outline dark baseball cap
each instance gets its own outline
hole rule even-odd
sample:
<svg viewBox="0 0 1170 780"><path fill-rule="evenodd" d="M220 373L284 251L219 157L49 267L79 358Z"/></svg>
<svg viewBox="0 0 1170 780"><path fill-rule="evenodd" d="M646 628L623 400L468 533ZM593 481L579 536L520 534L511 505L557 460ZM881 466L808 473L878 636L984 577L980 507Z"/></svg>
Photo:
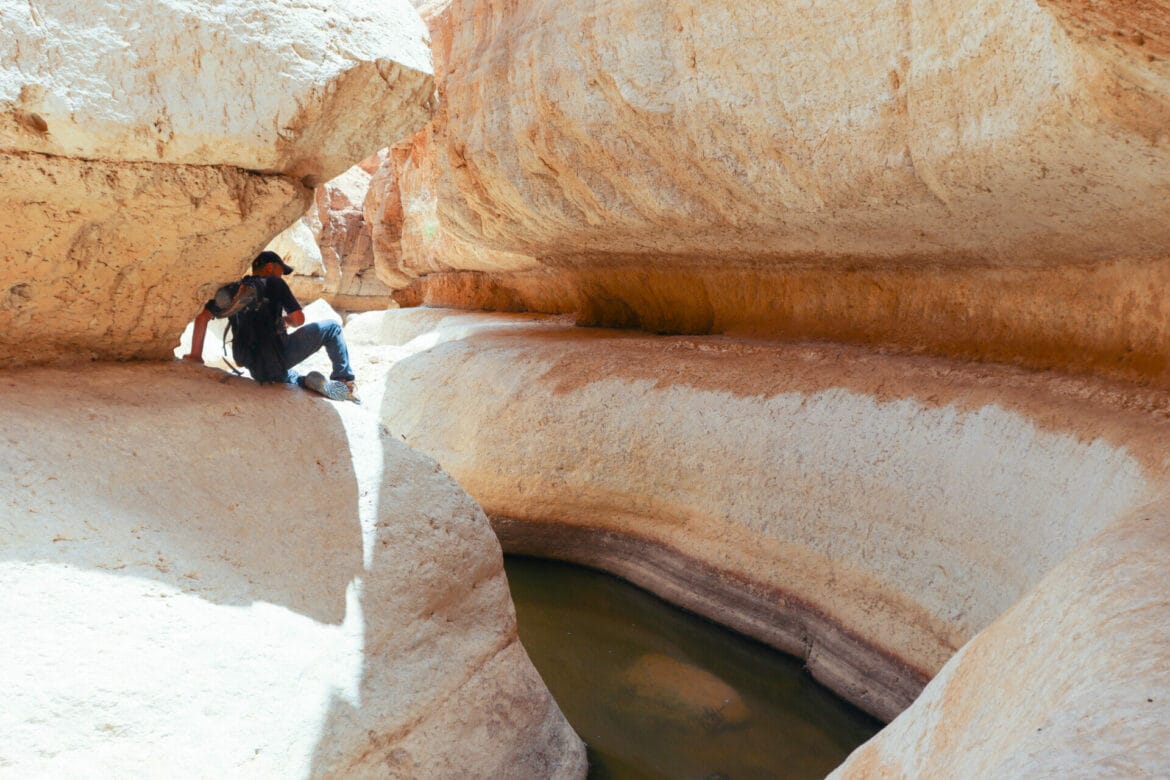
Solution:
<svg viewBox="0 0 1170 780"><path fill-rule="evenodd" d="M275 263L281 266L285 274L292 274L294 271L293 267L284 262L281 256L275 252L266 250L257 255L253 261L251 267L253 271L258 271L270 263Z"/></svg>

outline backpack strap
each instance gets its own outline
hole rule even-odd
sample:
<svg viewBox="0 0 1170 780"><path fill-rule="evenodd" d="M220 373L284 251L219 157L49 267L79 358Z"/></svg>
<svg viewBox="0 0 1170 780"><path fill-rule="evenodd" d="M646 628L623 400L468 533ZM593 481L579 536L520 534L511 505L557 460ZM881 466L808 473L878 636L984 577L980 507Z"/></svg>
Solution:
<svg viewBox="0 0 1170 780"><path fill-rule="evenodd" d="M227 339L228 331L232 329L229 322L228 327L225 327L222 341L223 349L223 358L226 364L228 365L232 372L238 376L243 376L243 370L235 365L228 356L227 347ZM235 337L233 330L233 341Z"/></svg>

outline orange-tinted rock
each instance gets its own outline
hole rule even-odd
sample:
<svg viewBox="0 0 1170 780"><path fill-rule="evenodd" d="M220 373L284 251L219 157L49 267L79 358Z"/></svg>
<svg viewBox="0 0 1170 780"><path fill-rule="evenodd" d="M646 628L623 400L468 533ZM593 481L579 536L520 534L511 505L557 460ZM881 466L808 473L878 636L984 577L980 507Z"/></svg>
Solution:
<svg viewBox="0 0 1170 780"><path fill-rule="evenodd" d="M314 189L313 207L295 223L270 242L266 248L280 253L296 272L286 280L299 299L323 298L338 308L349 310L381 309L393 305L389 289L377 276L372 241L372 228L382 224L368 219L364 211L373 174L380 170L389 156L389 149L384 149L358 163L339 176Z"/></svg>
<svg viewBox="0 0 1170 780"><path fill-rule="evenodd" d="M0 13L0 249L0 364L169 356L183 326L215 287L242 274L253 256L308 208L309 187L423 125L432 107L433 85L425 25L405 0L357 6L302 3L275 14L273 4L248 0L224 4L202 0L178 4L133 1L119 4L40 3L5 7ZM371 272L353 272L352 291L383 306L389 300ZM329 244L350 251L357 240L344 223Z"/></svg>
<svg viewBox="0 0 1170 780"><path fill-rule="evenodd" d="M367 339L395 345L378 354L386 388L369 387L389 429L438 459L486 509L506 551L561 558L608 570L696 611L803 657L811 674L882 718L905 711L842 767L843 777L969 777L1162 776L1170 765L1170 610L1166 559L1170 552L1169 393L1119 382L824 344L781 344L721 337L665 337L574 328L562 320L425 309L363 315L359 356ZM669 693L682 665L660 657L630 670L633 693L668 711L691 699ZM690 694L719 690L707 679Z"/></svg>
<svg viewBox="0 0 1170 780"><path fill-rule="evenodd" d="M316 218L320 226L317 237L326 271L321 294L337 308L352 309L385 308L390 301L389 290L376 275L370 232L362 209L372 177L359 163L315 191Z"/></svg>
<svg viewBox="0 0 1170 780"><path fill-rule="evenodd" d="M157 357L169 356L184 326L220 283L236 278L267 239L302 212L311 193L293 179L253 175L235 168L92 162L29 154L0 156L0 230L3 260L0 275L0 364L41 363L75 359Z"/></svg>
<svg viewBox="0 0 1170 780"><path fill-rule="evenodd" d="M1061 0L1040 4L1002 0L972 8L939 5L859 10L851 4L626 3L599 8L579 1L516 6L490 0L458 0L427 10L442 106L414 159L433 170L416 185L402 177L402 204L421 198L420 224L436 224L441 250L410 240L412 213L402 209L401 273L391 283L421 274L400 301L576 314L583 323L687 333L726 332L794 338L825 338L1041 367L1060 366L1169 384L1170 341L1161 295L1170 229L1163 204L1170 181L1170 87L1163 3L1096 5Z"/></svg>

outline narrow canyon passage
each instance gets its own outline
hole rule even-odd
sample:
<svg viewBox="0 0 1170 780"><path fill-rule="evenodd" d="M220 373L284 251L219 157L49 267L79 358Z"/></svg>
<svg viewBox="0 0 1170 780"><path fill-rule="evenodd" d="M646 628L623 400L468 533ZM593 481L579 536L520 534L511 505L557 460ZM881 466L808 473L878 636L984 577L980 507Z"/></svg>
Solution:
<svg viewBox="0 0 1170 780"><path fill-rule="evenodd" d="M801 657L815 677L871 713L896 722L866 746L881 745L886 733L922 740L935 719L1020 703L996 682L1003 672L983 660L990 653L1010 656L1022 674L1060 656L1063 674L1016 681L1030 695L1018 718L1060 721L1035 738L1072 744L1096 711L1084 696L1099 696L1159 732L1167 726L1148 705L1170 688L1168 674L1139 659L1162 645L1146 642L1119 656L1109 616L1133 608L1142 616L1129 630L1151 638L1163 635L1167 614L1158 594L1166 576L1149 555L1110 579L1108 560L1125 561L1136 533L1153 550L1168 550L1161 496L1166 495L1170 398L1164 391L1107 380L891 354L825 344L785 344L717 337L668 337L575 328L563 319L412 309L354 317L348 328L368 362L387 382L373 394L389 429L433 456L486 508L505 551L574 561L617 574L679 605ZM998 766L1041 771L1064 752L1030 748L1014 717L1006 714L981 737L1002 746L996 751L923 742L922 752L893 753L922 762L916 771L995 774ZM1100 760L1138 767L1157 748L1128 738L1124 750ZM1084 600L1086 589L1112 603L1070 613L1063 602ZM1039 640L1033 632L1053 620L1068 624ZM955 688L950 678L984 680L982 687ZM1130 701L1124 693L1134 685L1155 695ZM1065 648L1065 630L1086 640ZM1080 679L1078 667L1099 671Z"/></svg>
<svg viewBox="0 0 1170 780"><path fill-rule="evenodd" d="M1170 95L1170 1L989 0L985 3L689 0L0 1L0 637L0 775L580 779L594 773L774 775L777 763L836 778L1170 777ZM216 332L200 364L171 361L176 335L205 301L269 249L288 282L262 324L277 376L289 376L282 327L301 322L289 292L317 319L343 316L362 406L225 374ZM564 605L578 625L617 635L615 674L574 685L661 721L643 730L615 714L566 716L532 659L556 667L588 648L548 643L521 626ZM748 645L790 654L800 696L822 685L841 698L813 717L822 724L855 707L849 738L762 714L781 676L736 661ZM512 603L505 554L589 567L646 591L573 606L578 588L542 581ZM669 618L627 616L609 605L657 598L737 634L713 645ZM714 732L743 763L638 756L632 742L681 742L703 754ZM826 749L815 757L771 752L786 734ZM327 328L338 379L350 380L336 327ZM615 624L644 622L667 628L665 641ZM680 731L669 720L686 709L703 713ZM299 369L330 370L320 354Z"/></svg>

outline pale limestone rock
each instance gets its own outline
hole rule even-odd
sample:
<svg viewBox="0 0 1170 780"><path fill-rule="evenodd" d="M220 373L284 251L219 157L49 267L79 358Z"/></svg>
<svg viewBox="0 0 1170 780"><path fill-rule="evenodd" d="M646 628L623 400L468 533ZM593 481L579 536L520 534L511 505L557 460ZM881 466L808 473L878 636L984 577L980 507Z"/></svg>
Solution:
<svg viewBox="0 0 1170 780"><path fill-rule="evenodd" d="M1165 560L1170 548L1170 506L1164 501L1131 514L1085 543L1004 616L962 649L930 684L912 707L851 756L831 778L918 777L980 778L997 777L1164 777L1170 768L1170 655L1167 634L1170 623L1170 577Z"/></svg>
<svg viewBox="0 0 1170 780"><path fill-rule="evenodd" d="M92 162L27 154L0 154L0 232L4 262L0 271L0 364L41 363L70 359L160 357L169 355L181 329L219 284L237 278L264 242L303 211L310 193L290 178L257 176L235 168Z"/></svg>
<svg viewBox="0 0 1170 780"><path fill-rule="evenodd" d="M499 547L481 510L430 458L410 450L361 407L331 402L288 386L261 386L202 366L175 365L92 366L83 371L36 369L8 371L0 391L0 426L9 440L0 455L0 502L0 634L11 638L0 657L4 706L0 708L0 771L15 776L385 777L582 778L585 754L519 644Z"/></svg>
<svg viewBox="0 0 1170 780"><path fill-rule="evenodd" d="M376 273L389 287L399 290L407 287L419 276L462 270L489 272L510 272L539 269L540 265L535 259L514 253L495 250L478 243L460 240L441 223L436 195L438 171L432 130L428 128L419 132L408 142L396 145L372 177L364 206L365 220L371 232ZM466 295L467 299L494 309L518 310L518 306L502 300L490 300L479 290L478 295Z"/></svg>
<svg viewBox="0 0 1170 780"><path fill-rule="evenodd" d="M1009 265L1164 256L1170 233L1159 195L1170 180L1170 64L1147 61L1137 46L1126 57L1148 75L1140 82L1096 41L1070 34L1051 11L1027 0L996 0L976 6L881 3L863 8L848 2L808 4L636 0L619 4L542 0L520 7L498 0L454 0L448 13L450 51L436 55L443 98L440 215L456 231L490 246L542 257L636 255L652 266L661 257L855 262L860 259Z"/></svg>
<svg viewBox="0 0 1170 780"><path fill-rule="evenodd" d="M1069 368L1170 385L1170 318L1164 296L1170 229L1163 204L1170 181L1170 6L1163 0L1138 5L1016 0L978 4L668 2L533 2L521 7L493 0L418 3L431 29L441 106L427 135L417 137L411 157L428 175L400 181L402 206L421 199L427 206L401 212L399 272L382 277L396 287L413 275L424 278L395 296L401 303L572 313L583 323L675 333L720 333L845 341L1047 368ZM413 214L440 234L428 243L408 241ZM494 269L459 246L497 253Z"/></svg>
<svg viewBox="0 0 1170 780"><path fill-rule="evenodd" d="M256 0L169 2L78 3L67 0L50 1L0 7L0 143L0 150L32 151L69 157L233 166L306 178L311 185L327 180L386 144L409 136L429 118L433 88L428 32L407 0L301 0L293 4Z"/></svg>
<svg viewBox="0 0 1170 780"><path fill-rule="evenodd" d="M382 280L400 294L403 303L418 303L415 291L405 289L418 277L452 271L510 272L541 269L536 259L519 253L496 249L478 240L478 236L462 236L441 220L439 205L440 178L453 160L445 145L446 107L440 100L432 122L409 139L394 146L389 157L374 174L365 207L366 219L371 228L377 273ZM451 0L413 0L431 31L436 77L441 95L445 75L455 67L450 61L454 30L470 18L453 16L461 9ZM472 292L462 291L466 300L479 307L518 311L524 306L499 289L493 298L484 288L491 285L489 281Z"/></svg>
<svg viewBox="0 0 1170 780"><path fill-rule="evenodd" d="M370 339L393 345L373 351L386 374L384 390L371 389L388 427L439 460L487 510L506 550L564 558L607 569L718 621L805 657L812 673L858 704L886 718L909 709L842 768L845 776L1044 776L1074 773L1166 774L1170 689L1164 561L1170 549L1167 393L1099 380L881 354L835 345L781 345L721 338L664 338L569 329L564 321L426 310L364 315L355 322L359 354Z"/></svg>
<svg viewBox="0 0 1170 780"><path fill-rule="evenodd" d="M177 334L215 287L240 275L256 252L307 209L308 186L342 171L387 142L414 132L429 116L432 87L425 26L405 0L332 2L303 0L292 5L246 0L85 5L55 0L0 8L0 201L4 268L0 273L0 365L100 358L160 357L171 352Z"/></svg>
<svg viewBox="0 0 1170 780"><path fill-rule="evenodd" d="M317 242L316 235L303 216L275 237L266 245L265 249L276 252L293 268L295 275L320 279L325 278L325 266L320 247Z"/></svg>

